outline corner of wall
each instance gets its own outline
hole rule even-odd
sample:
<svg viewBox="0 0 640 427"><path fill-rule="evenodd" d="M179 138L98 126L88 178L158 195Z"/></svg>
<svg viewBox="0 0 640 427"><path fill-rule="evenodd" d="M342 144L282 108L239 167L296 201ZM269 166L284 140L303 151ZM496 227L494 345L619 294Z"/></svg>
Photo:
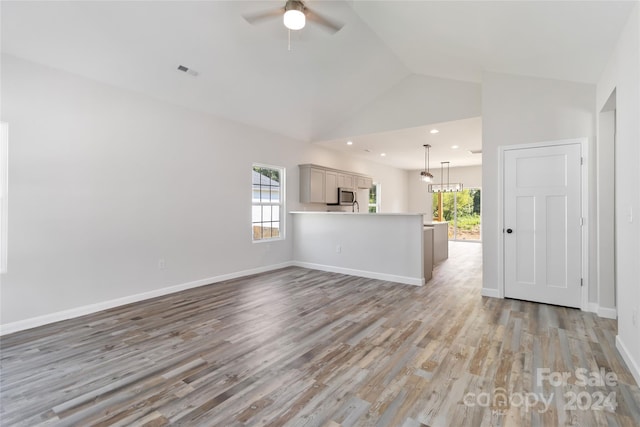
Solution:
<svg viewBox="0 0 640 427"><path fill-rule="evenodd" d="M481 295L485 297L487 297L503 299L503 298L500 294L499 290L495 288L489 288L483 287L481 290Z"/></svg>
<svg viewBox="0 0 640 427"><path fill-rule="evenodd" d="M623 341L620 335L616 335L616 347L626 364L633 376L635 380L637 385L640 385L640 367L634 360L628 348Z"/></svg>

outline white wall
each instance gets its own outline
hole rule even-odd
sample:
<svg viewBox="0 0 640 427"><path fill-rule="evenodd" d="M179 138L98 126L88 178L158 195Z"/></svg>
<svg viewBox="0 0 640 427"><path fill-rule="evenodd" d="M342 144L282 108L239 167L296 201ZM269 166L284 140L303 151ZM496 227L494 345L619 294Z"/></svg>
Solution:
<svg viewBox="0 0 640 427"><path fill-rule="evenodd" d="M430 222L432 219L431 210L432 198L432 194L428 192L428 185L420 180L420 170L413 171L408 171L407 187L408 191L408 212L421 213L425 214L424 219L424 223Z"/></svg>
<svg viewBox="0 0 640 427"><path fill-rule="evenodd" d="M596 110L600 112L615 88L616 92L616 122L615 179L616 263L618 326L617 346L635 377L636 381L640 383L640 312L640 225L640 173L638 167L640 160L640 4L636 6L622 32L615 50L597 86L596 103ZM634 324L634 311L637 319Z"/></svg>
<svg viewBox="0 0 640 427"><path fill-rule="evenodd" d="M499 190L499 147L503 146L583 137L587 137L590 143L590 152L594 150L593 138L595 122L594 113L595 87L591 85L552 80L509 75L486 72L483 78L483 214L482 226L483 246L483 294L496 296L498 288L503 285L499 282L499 245L502 226L499 222L500 216L498 209L500 197ZM591 235L595 235L595 222L590 222L589 217L595 216L595 204L591 203L586 224L590 227ZM595 247L590 247L591 269L595 272L595 264L596 256ZM595 191L594 178L590 177L591 188ZM590 290L590 296L597 294L597 289ZM589 154L589 160L595 157ZM587 164L591 171L595 169ZM590 277L596 277L594 272Z"/></svg>
<svg viewBox="0 0 640 427"><path fill-rule="evenodd" d="M607 310L611 315L615 313L616 308L614 283L615 283L615 191L615 110L601 111L598 115L597 165L597 192L596 196L597 212L597 234L593 243L597 246L597 269L598 273L597 282L598 291L596 301L599 311Z"/></svg>
<svg viewBox="0 0 640 427"><path fill-rule="evenodd" d="M463 188L467 189L476 188L482 188L482 166L468 166L464 167L451 167L450 172L450 182L454 183L454 182L458 183L459 182L463 184ZM436 172L433 173L436 175L436 181L439 181L439 179Z"/></svg>
<svg viewBox="0 0 640 427"><path fill-rule="evenodd" d="M353 159L309 144L172 105L9 56L2 55L2 121L9 125L9 211L8 272L2 275L1 325L14 324L58 313L138 295L147 295L169 287L275 266L292 261L292 239L264 244L252 244L250 223L251 163L256 162L287 167L287 210L298 210L298 164L311 162L371 174L393 195L384 206L391 210L406 210L406 172ZM158 270L158 259L166 259L166 269Z"/></svg>
<svg viewBox="0 0 640 427"><path fill-rule="evenodd" d="M425 218L425 223L431 222L432 218L431 210L432 204L432 194L427 192L428 185L419 180L420 170L408 171L408 211L417 213L421 212L426 213ZM461 182L464 188L482 188L482 166L467 166L465 167L452 167L450 170L450 182ZM435 176L435 182L439 182L439 170L432 169L432 172Z"/></svg>

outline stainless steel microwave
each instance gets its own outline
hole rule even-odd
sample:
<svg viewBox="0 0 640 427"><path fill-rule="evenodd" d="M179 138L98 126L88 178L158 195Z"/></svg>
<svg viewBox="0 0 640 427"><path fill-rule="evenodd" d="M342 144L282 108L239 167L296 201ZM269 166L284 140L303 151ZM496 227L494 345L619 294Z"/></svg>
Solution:
<svg viewBox="0 0 640 427"><path fill-rule="evenodd" d="M340 187L342 188L338 188L338 201L335 205L347 205L351 206L356 201L357 193L355 189L351 188L346 188Z"/></svg>

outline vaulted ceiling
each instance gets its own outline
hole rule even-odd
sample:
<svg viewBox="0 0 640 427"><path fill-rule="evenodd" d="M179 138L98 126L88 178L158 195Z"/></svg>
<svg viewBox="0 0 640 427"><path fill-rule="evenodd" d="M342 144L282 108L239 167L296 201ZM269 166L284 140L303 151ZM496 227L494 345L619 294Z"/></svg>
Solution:
<svg viewBox="0 0 640 427"><path fill-rule="evenodd" d="M334 140L335 145L351 135L335 131L412 76L421 75L480 84L484 70L589 83L596 83L635 1L337 1L309 0L306 5L345 25L334 35L310 23L300 31L288 33L279 18L254 26L242 19L243 14L283 6L284 1L107 1L1 2L2 52L160 99L306 141ZM199 72L197 77L176 70L180 64ZM421 168L413 164L404 164L405 168Z"/></svg>

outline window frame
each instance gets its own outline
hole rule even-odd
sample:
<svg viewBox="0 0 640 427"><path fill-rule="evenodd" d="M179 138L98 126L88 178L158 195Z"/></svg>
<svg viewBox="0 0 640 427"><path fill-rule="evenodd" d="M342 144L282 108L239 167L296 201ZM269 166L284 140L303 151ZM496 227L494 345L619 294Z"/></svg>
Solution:
<svg viewBox="0 0 640 427"><path fill-rule="evenodd" d="M463 192L467 192L478 191L480 195L480 208L479 217L480 221L479 228L478 239L467 239L459 238L459 232L460 228L458 222L459 218L458 199L458 195L460 192L443 192L433 193L434 197L437 193L437 198L432 198L432 217L434 221L447 221L449 229L448 232L452 230L452 234L449 238L450 241L468 242L477 243L482 243L482 230L483 194L482 187L474 187L476 186L464 188ZM448 222L444 217L444 197L450 194L453 199L453 217ZM435 209L437 209L438 215L435 215ZM438 205L435 208L434 205Z"/></svg>
<svg viewBox="0 0 640 427"><path fill-rule="evenodd" d="M375 203L368 203L368 207L367 211L370 213L377 213L380 212L380 184L378 183L372 183L372 188L375 188L375 193L376 197L375 199ZM371 187L369 190L369 195L368 202L370 199L371 195ZM372 212L371 211L372 206L375 210Z"/></svg>
<svg viewBox="0 0 640 427"><path fill-rule="evenodd" d="M285 239L285 216L286 186L286 167L278 166L267 164L253 162L251 169L252 174L251 185L251 235L252 243L261 243L277 241ZM254 168L261 168L275 170L279 172L280 176L280 191L278 202L257 200L254 197L255 185L253 181L253 176ZM260 224L264 228L264 224L276 222L272 220L270 221L266 221L254 222L253 212L255 207L263 208L265 206L278 206L279 208L278 226L279 230L279 235L276 237L262 237L256 240L253 228L256 224Z"/></svg>

